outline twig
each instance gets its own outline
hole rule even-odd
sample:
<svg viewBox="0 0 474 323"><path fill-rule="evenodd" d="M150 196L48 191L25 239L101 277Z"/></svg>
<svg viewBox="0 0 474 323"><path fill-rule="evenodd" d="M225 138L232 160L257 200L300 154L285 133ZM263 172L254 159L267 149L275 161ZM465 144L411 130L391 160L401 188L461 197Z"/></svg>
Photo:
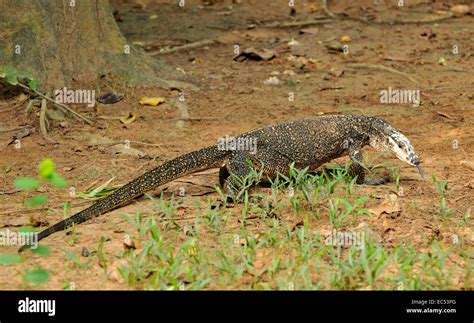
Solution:
<svg viewBox="0 0 474 323"><path fill-rule="evenodd" d="M263 27L270 28L274 28L297 27L301 27L313 25L324 24L331 23L334 21L330 19L323 19L325 20L319 19L310 19L312 20L294 21L278 23L273 23L261 26Z"/></svg>
<svg viewBox="0 0 474 323"><path fill-rule="evenodd" d="M76 112L70 108L62 104L55 101L47 96L43 95L43 94L24 85L20 83L18 83L19 86L33 92L44 99L45 99L62 108L65 109L71 113L78 118L81 119L90 125L94 124L93 123L93 122L80 114Z"/></svg>
<svg viewBox="0 0 474 323"><path fill-rule="evenodd" d="M396 19L380 20L370 20L364 17L350 16L346 14L336 14L330 11L327 6L327 0L321 0L321 6L322 10L330 17L334 19L347 19L354 20L362 22L369 24L387 24L391 25L400 24L416 24L431 23L435 23L449 19L455 17L454 13L450 12L445 15L445 16L428 19L421 20L417 19L410 19L400 20Z"/></svg>
<svg viewBox="0 0 474 323"><path fill-rule="evenodd" d="M0 127L0 133L10 132L15 131L22 130L30 127L26 126L24 127L18 127L14 128L2 129Z"/></svg>
<svg viewBox="0 0 474 323"><path fill-rule="evenodd" d="M138 141L128 141L133 144L146 146L155 147L163 147L163 145L161 144L156 144L144 142ZM123 141L122 141L113 142L116 144L119 143L123 143Z"/></svg>
<svg viewBox="0 0 474 323"><path fill-rule="evenodd" d="M382 20L371 20L361 17L344 15L342 15L348 19L354 20L362 22L369 24L386 24L393 25L414 24L435 23L449 19L454 17L454 13L448 13L446 16L429 19L422 20L416 19L412 19L400 20L396 19Z"/></svg>
<svg viewBox="0 0 474 323"><path fill-rule="evenodd" d="M26 98L26 99L15 105L9 108L3 109L0 110L0 113L7 112L8 112L17 108L21 106L27 101L28 101L29 98Z"/></svg>
<svg viewBox="0 0 474 323"><path fill-rule="evenodd" d="M30 100L27 105L25 109L25 113L29 113L32 108L35 101L36 100Z"/></svg>
<svg viewBox="0 0 474 323"><path fill-rule="evenodd" d="M137 141L133 141L129 140L128 143L138 145L156 147L161 148L164 146L161 144L156 144L143 142ZM95 144L98 146L104 146L108 147L117 145L118 144L124 144L124 143L123 139L122 141L114 141L106 143L101 143Z"/></svg>
<svg viewBox="0 0 474 323"><path fill-rule="evenodd" d="M22 190L16 189L15 190L5 191L0 191L0 195L8 195L17 193L21 191Z"/></svg>
<svg viewBox="0 0 474 323"><path fill-rule="evenodd" d="M97 116L96 119L111 120L120 120L121 117L119 116Z"/></svg>
<svg viewBox="0 0 474 323"><path fill-rule="evenodd" d="M164 50L154 53L150 53L151 56L173 53L177 51L185 50L194 49L205 46L214 44L216 42L213 40L205 39L207 40L204 40L187 44L181 46L177 46L169 49Z"/></svg>
<svg viewBox="0 0 474 323"><path fill-rule="evenodd" d="M445 90L449 91L463 89L472 89L474 85L474 83L469 84L471 85L463 86L447 86L433 87L422 89L421 91L433 91Z"/></svg>
<svg viewBox="0 0 474 323"><path fill-rule="evenodd" d="M303 21L287 22L279 24L278 27L302 27L311 25L324 24L330 23L333 21L329 20L307 20Z"/></svg>
<svg viewBox="0 0 474 323"><path fill-rule="evenodd" d="M44 209L44 207L42 208L33 208L35 209L30 208L26 208L14 210L10 209L9 211L0 211L0 215L8 215L22 213L20 214L34 213ZM91 201L87 200L86 201L82 201L75 203L71 203L70 205L70 209L82 206L87 204L91 204ZM56 209L63 208L65 204L60 204L48 207L48 209Z"/></svg>
<svg viewBox="0 0 474 323"><path fill-rule="evenodd" d="M450 120L458 121L462 121L458 119L453 117L447 113L441 111L437 111L437 114L441 116Z"/></svg>
<svg viewBox="0 0 474 323"><path fill-rule="evenodd" d="M386 71L403 76L407 78L416 84L420 83L418 81L409 75L396 69L379 64L375 64L357 63L353 63L347 65L348 68L359 69L372 69Z"/></svg>
<svg viewBox="0 0 474 323"><path fill-rule="evenodd" d="M174 118L169 120L175 120L192 121L204 121L219 120L218 118L212 117L191 117L187 118Z"/></svg>

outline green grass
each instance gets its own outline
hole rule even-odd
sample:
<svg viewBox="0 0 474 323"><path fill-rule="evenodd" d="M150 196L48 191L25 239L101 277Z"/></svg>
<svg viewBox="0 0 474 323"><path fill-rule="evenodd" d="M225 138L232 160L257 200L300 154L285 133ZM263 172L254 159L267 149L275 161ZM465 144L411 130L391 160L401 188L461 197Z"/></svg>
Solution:
<svg viewBox="0 0 474 323"><path fill-rule="evenodd" d="M440 242L426 243L421 249L408 242L394 246L385 246L379 242L379 234L370 227L358 227L361 218L369 219L373 216L365 207L369 200L347 175L346 169L330 174L313 175L306 170L300 171L292 168L288 177L279 176L264 193L251 191L249 184L260 181L259 172L254 172L247 178L241 179L240 204L214 203L209 199L205 205L197 204L194 218L184 224L175 217L176 205L175 198L154 200L158 216L137 215L135 219L127 217L135 230L129 233L142 247L137 250L125 250L121 257L127 262L119 271L129 288L136 289L298 289L387 289L391 290L452 289L457 279L464 283L459 288L472 289L472 254L467 253L462 244L447 245ZM354 233L363 238L357 243L327 243L327 236L318 231L317 224L328 223L332 229L346 234ZM450 261L450 255L457 255L457 262ZM294 218L302 219L301 223L294 225ZM439 193L445 194L446 189Z"/></svg>
<svg viewBox="0 0 474 323"><path fill-rule="evenodd" d="M234 184L237 189L237 198L231 199L217 187L217 195L201 198L161 195L158 199L148 195L154 206L154 212L125 215L126 223L118 228L136 247L107 248L109 238L102 237L94 246L81 239L80 229L73 227L64 238L68 243L64 248L62 275L60 279L62 289L82 289L80 278L97 269L104 274L97 276L94 288L109 280L123 279L123 286L130 289L191 290L209 289L296 290L414 290L473 289L473 254L471 209L461 210L451 203L450 190L446 182L433 176L432 181L420 182L415 192L412 187L401 187L399 169L382 164L371 168L386 167L396 181L385 186L367 187L356 185L356 179L349 176L346 167L313 175L307 169L299 170L292 165L288 176L279 175L266 187L254 188L262 179L262 171L254 170L246 178L234 178ZM40 248L37 252L28 252L20 256L3 253L0 266L10 266L17 274L19 288L47 288L58 269L44 260L41 268L37 266L40 259L56 257L55 249ZM388 194L396 191L402 205L401 221L387 216L374 215L369 210ZM422 229L427 222L434 228L407 237L405 230L415 220L426 221L415 225ZM394 230L395 243L382 237L386 230L382 221L392 221L390 225ZM419 189L433 202L428 206L418 201ZM65 216L70 213L66 204L61 212ZM80 254L83 247L88 247L87 257Z"/></svg>

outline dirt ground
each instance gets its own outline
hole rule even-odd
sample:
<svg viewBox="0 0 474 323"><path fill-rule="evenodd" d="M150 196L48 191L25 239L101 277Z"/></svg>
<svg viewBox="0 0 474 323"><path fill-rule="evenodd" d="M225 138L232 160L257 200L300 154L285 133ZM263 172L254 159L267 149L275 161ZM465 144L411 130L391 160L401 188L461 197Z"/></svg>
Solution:
<svg viewBox="0 0 474 323"><path fill-rule="evenodd" d="M78 193L93 185L98 186L115 176L113 183L123 184L164 161L215 142L221 137L237 135L262 126L289 120L325 114L359 114L377 116L390 122L406 134L421 157L427 180L421 180L416 170L387 154L379 154L368 148L364 150L372 163L389 162L400 168L402 212L395 219L381 214L370 224L385 237L385 244L392 245L408 241L421 249L426 238L450 245L454 234L463 241L473 261L474 237L472 219L461 229L453 225L470 215L474 200L474 170L464 166L461 161L474 162L474 73L474 21L472 15L427 24L370 24L349 19L337 19L321 24L281 28L273 24L309 19L324 15L318 1L296 1L294 14L290 15L289 1L279 1L263 1L219 2L210 6L188 0L183 8L169 1L141 1L139 5L119 2L116 6L123 21L117 23L128 40L153 52L202 40L215 40L212 45L155 56L180 70L185 80L197 86L200 90L184 90L185 100L176 104L180 91L157 88L134 88L114 81L89 84L103 93L113 90L125 94L125 100L112 105L99 105L95 108L77 105L77 110L90 116L100 116L92 127L70 119L66 125L55 124L50 135L58 144L48 144L38 132L21 140L21 148L2 146L11 140L12 132L0 132L1 155L0 160L0 228L14 230L29 223L31 214L25 211L24 201L28 194L14 191L13 181L19 176L35 176L38 163L46 157L54 159L60 173ZM73 270L64 259L64 249L79 253L84 247L96 246L102 237L108 238L103 251L115 256L122 247L123 235L130 227L120 214L152 211L152 202L144 197L129 205L77 226L77 243L70 247L64 234L56 234L43 241L53 253L47 258L31 255L25 263L14 267L0 265L0 289L26 288L20 274L28 266L40 266L51 271L51 280L38 288L63 289L67 281L74 281L76 289L124 289L128 286L107 278L99 264L92 266L86 272ZM426 2L398 7L396 1L361 1L332 1L331 10L353 16L376 17L380 19L426 19L441 15L457 2ZM196 201L219 200L213 188L218 184L217 170L183 178L154 191L154 197L166 188L165 198L184 187L185 197L176 196L181 202L181 216L193 215ZM91 204L79 198L71 198L67 191L44 186L41 190L50 197L49 209L41 213L41 219L51 225L62 219L62 202L72 202L71 214ZM381 91L389 89L421 90L421 104L381 103ZM113 153L109 144L91 143L89 135L111 138L119 143L129 140L132 147L145 153L146 157ZM439 198L431 175L448 182L447 206L455 212L448 221L439 220ZM24 104L17 114L0 110L1 124L12 126L38 125L38 117L23 112ZM275 50L276 57L270 60L233 60L236 44L240 50L250 47ZM138 102L142 96L162 96L167 101L157 107L141 106ZM330 51L328 46L348 35L348 53ZM395 182L383 187L365 188L373 197L395 189ZM361 68L354 64L380 64L401 71L403 75L385 70ZM137 121L126 125L115 119L130 112L137 114ZM282 82L277 85L264 84L272 75ZM2 247L2 252L16 253L16 246ZM0 102L4 108L19 103L13 100ZM189 118L178 106L187 108ZM426 13L431 8L441 12Z"/></svg>

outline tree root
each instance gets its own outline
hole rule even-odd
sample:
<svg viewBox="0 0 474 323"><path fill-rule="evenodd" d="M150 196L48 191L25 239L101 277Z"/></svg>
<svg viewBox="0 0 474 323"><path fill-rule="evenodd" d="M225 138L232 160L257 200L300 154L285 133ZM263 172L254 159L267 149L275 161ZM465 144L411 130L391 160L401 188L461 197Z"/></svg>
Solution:
<svg viewBox="0 0 474 323"><path fill-rule="evenodd" d="M200 41L191 43L180 46L178 46L165 50L154 53L150 53L151 56L161 55L166 54L173 53L177 51L194 49L214 44L216 41L208 39Z"/></svg>
<svg viewBox="0 0 474 323"><path fill-rule="evenodd" d="M47 121L46 117L47 105L46 99L42 99L40 113L40 127L41 133L44 139L50 143L56 143L52 138L51 139L47 133L47 127L46 125Z"/></svg>
<svg viewBox="0 0 474 323"><path fill-rule="evenodd" d="M20 83L18 83L19 86L23 88L33 92L37 95L41 97L42 99L47 100L51 102L55 105L70 112L71 113L77 118L82 120L92 126L93 122L80 114L76 112L72 109L63 104L57 102L47 96Z"/></svg>

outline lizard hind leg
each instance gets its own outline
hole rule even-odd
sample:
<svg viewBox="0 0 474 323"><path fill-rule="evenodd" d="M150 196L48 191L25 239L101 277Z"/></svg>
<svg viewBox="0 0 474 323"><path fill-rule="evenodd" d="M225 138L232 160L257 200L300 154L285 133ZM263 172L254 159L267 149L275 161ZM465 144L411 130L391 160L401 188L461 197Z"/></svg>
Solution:
<svg viewBox="0 0 474 323"><path fill-rule="evenodd" d="M224 188L226 180L227 180L230 175L227 165L222 167L219 170L219 183L222 188Z"/></svg>
<svg viewBox="0 0 474 323"><path fill-rule="evenodd" d="M222 187L225 193L231 196L234 201L241 201L243 198L244 190L248 183L247 184L246 180L249 174L251 174L252 169L245 161L240 158L236 159L230 160L228 164L221 168L219 172L219 180Z"/></svg>

